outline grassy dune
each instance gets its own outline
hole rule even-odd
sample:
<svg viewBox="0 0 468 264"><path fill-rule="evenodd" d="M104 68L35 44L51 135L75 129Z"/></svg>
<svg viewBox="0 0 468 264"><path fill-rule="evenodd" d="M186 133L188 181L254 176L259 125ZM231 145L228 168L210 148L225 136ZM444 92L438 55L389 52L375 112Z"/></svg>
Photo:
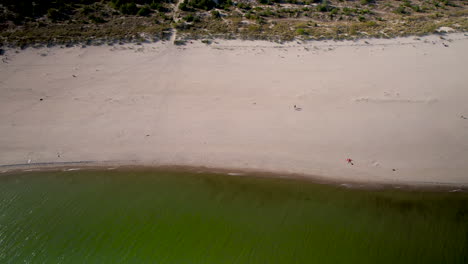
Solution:
<svg viewBox="0 0 468 264"><path fill-rule="evenodd" d="M360 1L328 0L318 1L302 0L218 1L218 5L210 0L184 0L179 2L174 0L102 1L52 1L44 0L35 2L27 1L6 1L0 5L0 41L5 45L21 46L86 43L90 44L117 43L121 41L132 41L136 42L166 40L177 29L179 39L225 38L259 39L275 41L290 41L296 39L351 39L367 37L378 37L389 38L399 36L433 34L441 27L449 27L455 31L463 32L468 30L467 2L460 0L403 0L376 1L366 0Z"/></svg>

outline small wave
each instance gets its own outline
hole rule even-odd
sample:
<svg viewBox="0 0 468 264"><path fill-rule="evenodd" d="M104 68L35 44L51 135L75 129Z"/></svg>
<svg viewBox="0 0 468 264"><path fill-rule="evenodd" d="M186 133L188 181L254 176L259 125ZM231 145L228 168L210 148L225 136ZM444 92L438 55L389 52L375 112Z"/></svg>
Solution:
<svg viewBox="0 0 468 264"><path fill-rule="evenodd" d="M63 170L65 171L76 171L81 169L79 168L70 168L68 169Z"/></svg>
<svg viewBox="0 0 468 264"><path fill-rule="evenodd" d="M243 173L239 173L232 172L228 173L228 175L233 176L241 176L245 174Z"/></svg>

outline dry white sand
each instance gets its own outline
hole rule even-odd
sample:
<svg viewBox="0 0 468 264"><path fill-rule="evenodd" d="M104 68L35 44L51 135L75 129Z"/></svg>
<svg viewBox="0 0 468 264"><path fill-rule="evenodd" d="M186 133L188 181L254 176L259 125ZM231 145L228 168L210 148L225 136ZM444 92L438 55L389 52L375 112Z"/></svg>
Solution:
<svg viewBox="0 0 468 264"><path fill-rule="evenodd" d="M199 42L180 47L162 43L134 45L90 47L29 49L19 52L9 49L0 66L0 165L25 163L79 161L117 161L128 164L200 166L296 173L326 177L330 179L421 184L436 183L468 185L468 54L468 36L461 34L451 34L442 39L436 36L387 40L362 40L354 42L311 42L304 44L291 43L283 45L264 42L221 41L208 46ZM346 158L352 158L354 165L348 164Z"/></svg>

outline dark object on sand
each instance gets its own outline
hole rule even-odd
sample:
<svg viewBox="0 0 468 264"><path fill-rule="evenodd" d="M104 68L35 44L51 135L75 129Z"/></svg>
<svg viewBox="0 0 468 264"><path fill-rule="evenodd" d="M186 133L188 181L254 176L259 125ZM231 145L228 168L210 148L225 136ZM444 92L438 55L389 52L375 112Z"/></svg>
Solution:
<svg viewBox="0 0 468 264"><path fill-rule="evenodd" d="M347 158L346 160L348 163L349 164L354 165L353 160L351 158Z"/></svg>
<svg viewBox="0 0 468 264"><path fill-rule="evenodd" d="M396 169L392 169L392 171L396 171Z"/></svg>
<svg viewBox="0 0 468 264"><path fill-rule="evenodd" d="M43 101L43 98L40 98L40 101Z"/></svg>
<svg viewBox="0 0 468 264"><path fill-rule="evenodd" d="M75 78L78 76L75 75L71 75Z"/></svg>
<svg viewBox="0 0 468 264"><path fill-rule="evenodd" d="M294 110L298 111L302 111L302 108L298 107L295 105L294 106Z"/></svg>
<svg viewBox="0 0 468 264"><path fill-rule="evenodd" d="M4 55L5 54L5 50L4 49L0 49L0 55Z"/></svg>
<svg viewBox="0 0 468 264"><path fill-rule="evenodd" d="M461 115L460 118L464 119L468 119L468 118L463 115Z"/></svg>

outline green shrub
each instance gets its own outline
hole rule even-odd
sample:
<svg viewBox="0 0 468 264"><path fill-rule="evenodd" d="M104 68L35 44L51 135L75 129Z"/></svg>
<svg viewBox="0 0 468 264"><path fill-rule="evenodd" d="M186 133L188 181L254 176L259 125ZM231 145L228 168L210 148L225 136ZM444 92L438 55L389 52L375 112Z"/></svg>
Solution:
<svg viewBox="0 0 468 264"><path fill-rule="evenodd" d="M90 15L88 18L93 22L99 24L99 23L103 23L108 22L101 17L93 15Z"/></svg>
<svg viewBox="0 0 468 264"><path fill-rule="evenodd" d="M221 1L219 5L219 6L224 8L225 10L229 9L229 7L233 5L233 4L232 0L227 0L224 2Z"/></svg>
<svg viewBox="0 0 468 264"><path fill-rule="evenodd" d="M191 6L195 8L207 10L210 10L216 6L216 3L212 0L191 0L187 3Z"/></svg>
<svg viewBox="0 0 468 264"><path fill-rule="evenodd" d="M126 15L135 15L139 11L135 3L133 1L132 3L128 3L121 5L119 9L121 13L125 14Z"/></svg>
<svg viewBox="0 0 468 264"><path fill-rule="evenodd" d="M377 23L374 21L369 21L364 24L368 27L373 27L377 26Z"/></svg>
<svg viewBox="0 0 468 264"><path fill-rule="evenodd" d="M368 9L359 9L361 10L357 10L359 14L368 14L372 12Z"/></svg>
<svg viewBox="0 0 468 264"><path fill-rule="evenodd" d="M150 4L150 8L152 9L157 10L162 6L162 4L158 2L154 2L154 1Z"/></svg>
<svg viewBox="0 0 468 264"><path fill-rule="evenodd" d="M185 45L186 43L186 41L184 40L174 40L174 45L181 46L181 45Z"/></svg>
<svg viewBox="0 0 468 264"><path fill-rule="evenodd" d="M84 7L79 11L83 14L86 15L87 15L95 11L93 10L95 9L90 8L92 7L86 6Z"/></svg>
<svg viewBox="0 0 468 264"><path fill-rule="evenodd" d="M307 31L303 28L298 28L297 30L296 28L296 33L299 35L307 35L308 34Z"/></svg>
<svg viewBox="0 0 468 264"><path fill-rule="evenodd" d="M327 0L323 0L321 4L317 5L317 11L322 12L327 12L331 9L330 8L329 4Z"/></svg>
<svg viewBox="0 0 468 264"><path fill-rule="evenodd" d="M213 10L212 12L211 10L211 16L216 19L220 18L221 16L221 15L217 10Z"/></svg>
<svg viewBox="0 0 468 264"><path fill-rule="evenodd" d="M407 12L405 6L401 5L393 11L396 13L399 14L407 14Z"/></svg>
<svg viewBox="0 0 468 264"><path fill-rule="evenodd" d="M193 14L189 14L183 18L188 22L190 22L194 21L194 17Z"/></svg>
<svg viewBox="0 0 468 264"><path fill-rule="evenodd" d="M248 4L241 2L242 3L238 3L237 6L238 8L246 10L250 10L252 7Z"/></svg>
<svg viewBox="0 0 468 264"><path fill-rule="evenodd" d="M58 10L54 8L50 8L47 13L47 17L53 21L59 21L67 19L69 17L65 14L64 14Z"/></svg>
<svg viewBox="0 0 468 264"><path fill-rule="evenodd" d="M137 13L138 16L148 16L151 12L151 10L149 6L145 6L141 8L140 8Z"/></svg>
<svg viewBox="0 0 468 264"><path fill-rule="evenodd" d="M192 10L188 5L186 1L187 0L183 1L179 6L179 9L183 11L192 11Z"/></svg>
<svg viewBox="0 0 468 264"><path fill-rule="evenodd" d="M352 9L348 8L349 7L344 7L343 9L343 13L346 15L350 15L352 13Z"/></svg>
<svg viewBox="0 0 468 264"><path fill-rule="evenodd" d="M410 7L416 12L422 12L422 11L419 5L414 5Z"/></svg>

